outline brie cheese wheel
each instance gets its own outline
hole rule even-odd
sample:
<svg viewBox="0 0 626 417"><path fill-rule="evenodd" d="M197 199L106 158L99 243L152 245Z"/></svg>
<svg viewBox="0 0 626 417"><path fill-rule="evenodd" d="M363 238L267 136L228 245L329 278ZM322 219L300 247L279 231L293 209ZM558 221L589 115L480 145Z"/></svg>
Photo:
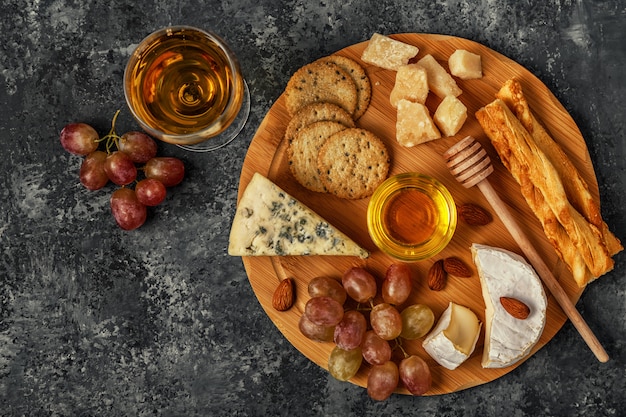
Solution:
<svg viewBox="0 0 626 417"><path fill-rule="evenodd" d="M238 256L272 256L295 255L333 255L356 256L363 258L370 256L368 252L317 214L261 174L255 173L245 190L237 207L230 233L228 251L229 255Z"/></svg>
<svg viewBox="0 0 626 417"><path fill-rule="evenodd" d="M481 323L473 311L466 307L450 302L448 307L442 314L435 328L426 337L423 343L423 346L427 353L438 363L442 366L448 369L453 370L463 363L473 352L480 333Z"/></svg>
<svg viewBox="0 0 626 417"><path fill-rule="evenodd" d="M473 244L471 248L473 257L480 279L483 296L486 308L485 313L485 342L482 363L483 368L503 368L514 364L528 355L541 336L546 320L547 299L540 279L532 267L522 256L503 249L477 244ZM527 305L530 309L530 315L525 319L519 319L512 316L505 310L500 301L500 297L510 297L515 298Z"/></svg>

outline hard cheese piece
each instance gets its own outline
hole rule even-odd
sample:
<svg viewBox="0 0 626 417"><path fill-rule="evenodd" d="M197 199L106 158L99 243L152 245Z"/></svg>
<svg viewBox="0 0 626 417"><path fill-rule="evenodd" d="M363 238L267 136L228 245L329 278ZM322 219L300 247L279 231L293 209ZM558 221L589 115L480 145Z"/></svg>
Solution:
<svg viewBox="0 0 626 417"><path fill-rule="evenodd" d="M484 301L486 306L485 315L485 343L482 361L483 368L502 368L512 365L528 355L541 336L546 320L547 299L540 280L534 270L521 256L506 250L473 243L471 248L474 262L477 268L480 279ZM517 299L527 305L530 309L530 315L525 319L521 320L510 315L503 307L500 301L500 297L511 297Z"/></svg>
<svg viewBox="0 0 626 417"><path fill-rule="evenodd" d="M415 64L402 65L397 71L394 86L390 94L390 102L392 106L396 108L400 99L404 99L420 103L425 103L429 90L426 70L419 65Z"/></svg>
<svg viewBox="0 0 626 417"><path fill-rule="evenodd" d="M228 253L234 256L271 256L294 255L336 255L368 257L369 253L317 214L259 173L255 173L245 190L238 205L231 229Z"/></svg>
<svg viewBox="0 0 626 417"><path fill-rule="evenodd" d="M448 137L456 135L467 119L467 108L459 99L453 96L446 96L439 105L433 117L434 121L444 135Z"/></svg>
<svg viewBox="0 0 626 417"><path fill-rule="evenodd" d="M438 363L442 366L448 369L453 370L463 363L473 352L480 333L481 325L476 315L469 308L450 302L448 307L442 314L436 326L424 340L423 346L427 353Z"/></svg>
<svg viewBox="0 0 626 417"><path fill-rule="evenodd" d="M454 79L445 69L432 55L428 54L418 61L417 63L426 69L427 73L429 88L435 95L442 99L449 95L457 97L462 94L462 90L459 88Z"/></svg>
<svg viewBox="0 0 626 417"><path fill-rule="evenodd" d="M363 52L361 58L365 62L380 67L391 70L396 70L401 66L407 64L409 60L417 55L420 49L415 46L410 45L378 33L374 33L370 39L367 46Z"/></svg>
<svg viewBox="0 0 626 417"><path fill-rule="evenodd" d="M398 102L396 126L396 138L399 144L406 147L412 147L422 143L441 138L441 134L434 123L427 108L424 104L402 99Z"/></svg>
<svg viewBox="0 0 626 417"><path fill-rule="evenodd" d="M448 60L448 64L451 74L465 80L482 78L482 67L481 56L465 50L460 49L451 54Z"/></svg>

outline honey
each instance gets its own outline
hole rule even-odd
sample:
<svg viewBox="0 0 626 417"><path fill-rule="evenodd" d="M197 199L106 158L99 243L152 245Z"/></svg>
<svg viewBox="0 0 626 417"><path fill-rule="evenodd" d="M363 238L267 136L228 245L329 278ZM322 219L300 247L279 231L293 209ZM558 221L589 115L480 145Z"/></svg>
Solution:
<svg viewBox="0 0 626 417"><path fill-rule="evenodd" d="M390 177L379 186L370 199L367 215L368 231L373 241L381 250L397 259L408 262L426 259L440 252L449 242L455 232L457 216L455 203L448 190L438 181L431 177L416 173L405 173Z"/></svg>
<svg viewBox="0 0 626 417"><path fill-rule="evenodd" d="M389 201L383 210L383 226L391 237L404 244L411 245L415 245L424 242L434 233L438 220L438 211L432 199L421 191L416 189L409 188L400 190L390 197Z"/></svg>

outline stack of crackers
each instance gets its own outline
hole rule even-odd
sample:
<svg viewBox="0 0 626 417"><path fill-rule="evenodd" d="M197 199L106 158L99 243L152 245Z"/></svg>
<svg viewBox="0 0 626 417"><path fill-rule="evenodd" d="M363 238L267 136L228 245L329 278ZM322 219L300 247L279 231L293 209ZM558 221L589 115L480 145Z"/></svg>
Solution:
<svg viewBox="0 0 626 417"><path fill-rule="evenodd" d="M371 195L374 191L388 176L390 159L388 151L382 140L368 130L356 127L355 123L366 111L370 102L372 90L370 81L364 69L358 62L340 55L332 55L317 60L302 67L293 74L288 83L285 92L286 107L291 118L284 135L289 145L288 152L290 169L295 179L303 186L311 191L331 193L341 198L360 199Z"/></svg>

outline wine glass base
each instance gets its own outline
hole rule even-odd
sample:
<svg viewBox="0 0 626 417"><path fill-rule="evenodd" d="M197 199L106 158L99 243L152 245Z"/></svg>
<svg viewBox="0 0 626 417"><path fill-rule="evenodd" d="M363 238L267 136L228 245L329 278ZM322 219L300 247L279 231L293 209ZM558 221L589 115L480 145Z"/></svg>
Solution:
<svg viewBox="0 0 626 417"><path fill-rule="evenodd" d="M249 88L245 80L243 81L244 86L243 99L240 111L228 128L218 135L198 144L188 145L176 145L181 148L189 151L200 152L209 152L224 147L235 139L244 127L249 116L251 104Z"/></svg>

